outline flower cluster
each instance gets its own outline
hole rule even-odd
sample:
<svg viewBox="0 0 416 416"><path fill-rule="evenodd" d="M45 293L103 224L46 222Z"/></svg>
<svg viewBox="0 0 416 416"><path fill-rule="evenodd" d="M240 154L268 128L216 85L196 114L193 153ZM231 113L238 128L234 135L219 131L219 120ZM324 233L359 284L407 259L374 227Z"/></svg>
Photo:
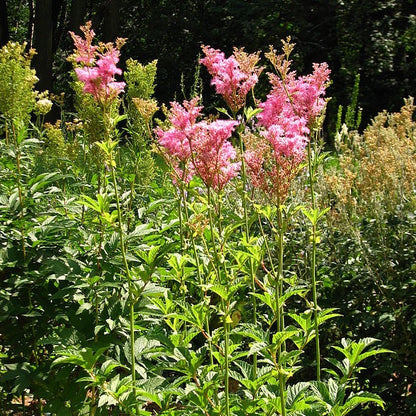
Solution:
<svg viewBox="0 0 416 416"><path fill-rule="evenodd" d="M31 64L33 57L36 53L32 48L26 53L26 43L18 43L9 41L7 44L0 48L0 114L5 116L9 120L14 119L24 121L25 124L29 123L30 118L30 114L35 105L36 93L33 86L38 82L34 69L31 69Z"/></svg>
<svg viewBox="0 0 416 416"><path fill-rule="evenodd" d="M160 127L155 130L159 143L165 150L165 155L174 168L176 179L186 183L195 175L199 176L207 187L219 191L234 177L239 173L240 163L232 161L236 158L236 151L228 140L231 136L237 123L236 121L224 120L217 120L209 122L205 120L197 121L201 114L203 107L198 105L199 98L197 97L189 101L184 101L182 105L172 101L170 113L168 117L172 127L165 131Z"/></svg>
<svg viewBox="0 0 416 416"><path fill-rule="evenodd" d="M234 49L233 55L226 59L224 53L208 46L203 46L202 48L206 57L199 61L205 66L212 77L211 85L215 85L216 92L222 96L229 107L235 114L245 104L247 94L256 84L262 69L256 66L259 59L259 54L247 54L241 49Z"/></svg>
<svg viewBox="0 0 416 416"><path fill-rule="evenodd" d="M328 84L330 71L326 63L320 64L314 64L313 74L302 77L297 77L295 72L290 72L290 63L288 56L293 48L291 44L283 43L288 53L276 56L273 51L267 55L279 73L279 76L275 74L268 74L272 87L271 91L267 96L267 100L258 106L263 110L257 117L259 126L260 136L255 140L248 140L246 144L245 161L253 186L261 189L269 195L281 202L286 198L290 183L298 171L298 167L305 157L305 149L308 143L310 130L314 125L318 116L322 113L326 103L324 97L326 88Z"/></svg>
<svg viewBox="0 0 416 416"><path fill-rule="evenodd" d="M330 71L326 63L314 64L314 70L312 74L301 77L297 77L295 72L290 72L283 79L275 74L269 74L269 77L272 89L265 102L258 106L264 110L258 117L260 123L266 127L275 124L280 124L283 119L289 118L297 124L303 124L307 129L311 127L324 108L326 103L324 97L329 78Z"/></svg>
<svg viewBox="0 0 416 416"><path fill-rule="evenodd" d="M84 34L85 39L71 32L70 33L76 49L74 55L76 62L83 66L74 69L79 80L84 83L83 91L93 95L94 99L101 104L105 104L115 99L120 93L124 91L125 83L115 81L115 75L122 75L122 70L116 66L119 61L120 52L119 50L125 40L117 39L115 48L112 43L105 44L101 43L97 46L92 45L95 34L91 27L91 22L86 22L88 23L80 28Z"/></svg>
<svg viewBox="0 0 416 416"><path fill-rule="evenodd" d="M200 176L206 186L220 191L233 177L237 176L240 169L240 162L232 162L237 156L236 152L232 145L228 140L231 136L237 123L236 121L226 120L218 120L208 123L202 120L196 127L193 146L192 144L193 156L192 162L196 173Z"/></svg>
<svg viewBox="0 0 416 416"><path fill-rule="evenodd" d="M290 145L286 145L284 137L278 136L273 136L273 128L269 135L256 135L247 131L243 136L246 148L244 155L244 159L249 177L254 188L259 189L273 201L279 204L283 203L287 196L291 182L298 172L300 163L304 160L304 147L300 145L300 142L295 142ZM284 152L280 151L281 146L285 148ZM290 152L291 145L294 149Z"/></svg>
<svg viewBox="0 0 416 416"><path fill-rule="evenodd" d="M313 73L299 78L290 68L289 56L294 46L288 40L284 45L284 53L278 56L273 49L267 56L279 75L269 73L269 79L272 87L265 102L258 104L262 112L257 115L257 122L252 132L247 128L241 138L244 142L245 151L243 157L253 187L260 189L276 202L282 203L286 197L291 182L299 170L299 166L305 157L305 150L308 143L310 130L315 126L318 116L322 113L326 103L324 97L330 74L327 64L315 64ZM229 140L238 122L229 120L197 121L201 115L202 107L198 105L199 97L181 104L173 102L168 116L171 127L167 129L157 128L156 134L167 158L172 165L176 174L176 179L186 183L195 175L199 176L207 187L220 191L229 180L238 175L241 163L234 161L238 155ZM234 115L245 105L246 95L257 83L261 68L257 67L259 54L249 55L242 50L235 49L233 55L228 58L221 51L203 45L205 56L200 62L206 66L217 92L223 96Z"/></svg>

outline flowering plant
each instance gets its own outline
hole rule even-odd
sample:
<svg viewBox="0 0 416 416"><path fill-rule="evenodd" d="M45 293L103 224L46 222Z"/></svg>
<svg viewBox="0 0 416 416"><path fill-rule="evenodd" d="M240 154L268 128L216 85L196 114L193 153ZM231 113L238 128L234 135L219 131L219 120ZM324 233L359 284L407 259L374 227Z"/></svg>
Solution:
<svg viewBox="0 0 416 416"><path fill-rule="evenodd" d="M85 39L72 32L70 34L74 42L75 48L73 59L83 65L74 69L79 80L84 84L83 91L92 95L97 102L104 104L115 99L121 92L124 92L125 83L116 81L114 76L122 74L122 70L116 66L119 61L120 49L125 42L125 39L117 38L115 47L112 43L99 43L98 47L92 44L95 34L91 27L91 22L87 22L86 25L81 27L82 32L84 33Z"/></svg>
<svg viewBox="0 0 416 416"><path fill-rule="evenodd" d="M242 49L235 48L232 56L225 58L225 53L207 46L203 46L202 49L206 56L199 62L205 65L212 78L211 84L215 86L217 93L221 95L234 114L245 105L247 93L255 86L262 71L262 68L256 66L259 59L259 53L253 54L248 54Z"/></svg>
<svg viewBox="0 0 416 416"><path fill-rule="evenodd" d="M165 121L153 130L153 118L159 107L153 97L156 62L143 66L135 61L127 61L125 114L119 113L124 83L117 81L120 43L93 45L94 33L89 22L82 29L84 37L72 34L76 49L72 57L78 82L74 82L80 123L47 125L40 135L36 125L12 122L5 125L5 140L0 140L0 219L0 253L3 263L0 297L4 312L0 321L2 352L0 363L1 405L19 393L24 415L28 393L33 394L37 413L106 415L110 414L175 416L218 415L348 415L357 405L372 403L383 406L380 396L358 391L355 374L362 369L362 360L388 350L374 349L375 339L369 337L357 342L344 339L335 350L342 359L326 359L331 366L321 381L319 326L338 315L333 308L323 309L318 306L317 281L327 270L315 275L315 253L320 237L317 225L327 211L318 209L313 190L320 150L311 139L322 118L329 73L326 64L316 65L312 74L301 77L291 70L289 55L293 46L286 40L282 56L271 50L267 55L277 73L268 75L272 86L264 102L258 102L253 91L262 69L257 66L259 54L250 55L236 48L229 59L220 51L203 46L206 57L201 60L213 77L213 85L232 111L227 120L204 114L199 96L171 105ZM172 188L161 168L143 187L137 173L146 140L138 140L145 133L154 138L174 180ZM24 66L11 81L12 91L20 91L18 102L32 95L33 74L24 55ZM310 169L299 181L309 192L302 204L293 204L290 186L303 165ZM21 65L9 55L10 45L0 53L0 64L10 73ZM42 94L37 96L40 117L49 107ZM18 116L2 106L0 120ZM396 127L410 132L412 125L393 120ZM121 142L117 123L127 117ZM295 215L302 210L310 223L305 239L305 217ZM97 151L96 165L89 163L92 151ZM307 345L314 339L315 355ZM267 195L255 204L258 193ZM311 376L311 366L316 370L316 379ZM405 113L411 119L410 103Z"/></svg>
<svg viewBox="0 0 416 416"><path fill-rule="evenodd" d="M218 191L222 189L226 183L238 174L240 162L232 162L236 157L236 151L228 140L238 122L230 120L197 121L204 107L198 106L199 96L189 101L184 101L182 105L175 102L171 103L171 111L168 117L172 127L165 131L160 127L155 130L160 145L165 149L166 155L174 169L176 177L187 184L195 174L201 178L205 185Z"/></svg>

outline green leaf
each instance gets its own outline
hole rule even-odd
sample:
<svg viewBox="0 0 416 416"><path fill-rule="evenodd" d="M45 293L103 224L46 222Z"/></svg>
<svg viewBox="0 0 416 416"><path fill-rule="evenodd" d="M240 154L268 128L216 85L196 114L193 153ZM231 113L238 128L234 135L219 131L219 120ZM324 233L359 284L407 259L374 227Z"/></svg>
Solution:
<svg viewBox="0 0 416 416"><path fill-rule="evenodd" d="M218 112L223 114L227 116L228 118L232 118L229 114L227 110L225 108L215 107L215 108Z"/></svg>
<svg viewBox="0 0 416 416"><path fill-rule="evenodd" d="M246 107L245 109L244 107L244 112L246 120L247 121L251 120L250 119L258 114L264 110L262 109L257 107L253 109L252 107Z"/></svg>
<svg viewBox="0 0 416 416"><path fill-rule="evenodd" d="M259 343L268 343L269 341L269 333L268 331L264 331L260 326L253 324L248 323L244 323L240 325L237 328L231 332L234 334L236 334L248 337Z"/></svg>
<svg viewBox="0 0 416 416"><path fill-rule="evenodd" d="M364 392L358 392L360 393L350 395L344 405L340 407L341 415L343 416L348 414L352 410L359 405L367 403L374 403L384 409L384 402L378 395L370 393Z"/></svg>
<svg viewBox="0 0 416 416"><path fill-rule="evenodd" d="M304 395L304 393L307 389L309 387L309 383L307 382L300 382L293 385L289 385L287 388L286 405L287 409L289 409L293 408L296 402L300 400L301 400Z"/></svg>
<svg viewBox="0 0 416 416"><path fill-rule="evenodd" d="M33 194L38 191L44 188L51 183L56 181L62 178L64 176L58 172L52 172L50 173L43 173L37 176L29 181L30 191Z"/></svg>
<svg viewBox="0 0 416 416"><path fill-rule="evenodd" d="M226 300L228 300L229 294L224 286L220 285L211 285L213 286L208 286L209 290L210 290L218 295L221 299Z"/></svg>

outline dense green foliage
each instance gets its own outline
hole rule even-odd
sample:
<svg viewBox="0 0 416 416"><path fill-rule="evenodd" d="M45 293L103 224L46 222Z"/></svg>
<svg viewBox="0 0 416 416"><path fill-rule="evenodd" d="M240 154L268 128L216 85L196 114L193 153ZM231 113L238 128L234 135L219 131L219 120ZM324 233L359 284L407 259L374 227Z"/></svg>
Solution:
<svg viewBox="0 0 416 416"><path fill-rule="evenodd" d="M193 44L192 59L171 60L177 86L169 88L152 51L146 54L148 65L129 58L126 62L124 97L102 102L95 101L70 72L74 112L67 112L62 96L53 96L54 108L60 109L60 120L54 125L43 121L52 104L46 95L34 91L35 77L30 65L33 54L25 54L21 45L10 43L2 51L0 100L0 411L44 415L218 415L281 414L290 416L347 415L410 415L416 413L413 333L416 329L414 261L416 251L415 186L416 173L414 105L410 98L399 113L381 112L361 134L356 130L361 119L357 107L358 77L350 105L341 115L333 154L324 153L318 130L284 204L274 203L253 191L242 176L218 194L196 177L185 187L171 182L171 167L158 146L153 129L156 123L167 128L166 107L157 113L155 82L179 94L180 72L193 72L201 20L193 20L194 12L222 22L237 46L250 37L249 14L253 13L258 24L258 46L266 39L270 22L281 21L296 1L264 20L257 16L268 11L266 2L241 10L238 2L180 2L160 2L158 13L144 1L129 10L131 18L144 9L142 29L152 24L170 35L152 38L162 60L179 51L170 43L175 33L183 35L181 47ZM320 59L304 46L292 57L307 72L304 59ZM185 76L181 93L194 95L201 85L198 73L192 88ZM202 41L226 49L222 33L214 32ZM240 119L249 126L258 111L248 107L239 112ZM299 28L286 22L279 30L294 33L302 43ZM191 29L177 30L185 14ZM344 78L354 85L355 67ZM242 25L231 17L240 13L246 16ZM135 42L144 48L153 45L144 38ZM392 1L385 6L392 10L400 5ZM352 14L354 2L343 8ZM259 96L267 92L261 84Z"/></svg>

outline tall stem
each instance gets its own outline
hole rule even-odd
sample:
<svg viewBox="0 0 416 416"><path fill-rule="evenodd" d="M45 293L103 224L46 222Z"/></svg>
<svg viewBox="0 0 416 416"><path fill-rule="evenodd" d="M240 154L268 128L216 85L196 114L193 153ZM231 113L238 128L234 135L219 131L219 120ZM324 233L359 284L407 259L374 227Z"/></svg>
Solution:
<svg viewBox="0 0 416 416"><path fill-rule="evenodd" d="M229 299L228 301L229 283L225 267L224 265L225 287L226 285L227 300L222 299L224 316L224 322L223 326L224 330L224 384L225 406L225 416L230 416L229 389L229 330L230 324L228 323L229 313ZM212 206L211 188L207 187L208 203L209 218L211 233L211 239L215 257L215 267L218 281L221 282L220 278L221 274L220 270L221 268L220 260L218 256L218 252L216 246L216 241L214 233L214 227L212 213L213 204Z"/></svg>
<svg viewBox="0 0 416 416"><path fill-rule="evenodd" d="M192 230L190 233L190 237L193 253L194 255L198 281L201 288L207 283L203 278L201 274L200 263L199 257L197 251L195 239ZM214 364L213 351L210 328L209 318L209 314L206 314L205 324L206 326L206 331L209 338L208 341L210 356L210 362L212 366ZM190 224L189 223L189 215L186 197L185 189L181 186L181 196L184 208L183 209L185 216L186 223ZM206 288L203 295L205 300L206 296ZM182 228L184 224L181 224L181 234L183 232ZM182 236L181 238L181 246L182 244ZM179 200L179 205L181 202ZM182 214L180 211L180 215ZM183 222L180 220L181 223Z"/></svg>
<svg viewBox="0 0 416 416"><path fill-rule="evenodd" d="M277 325L277 331L283 331L284 327L283 306L279 306L279 298L283 292L283 277L284 255L284 238L285 228L283 216L282 211L283 208L281 202L280 189L278 189L277 196L277 209L278 231L278 266L277 277L275 285L276 307L277 312L276 319L278 320ZM285 343L283 343L283 350L287 349L286 348ZM279 346L279 356L281 349Z"/></svg>
<svg viewBox="0 0 416 416"><path fill-rule="evenodd" d="M229 393L229 328L230 324L225 320L224 325L224 343L225 365L225 378L224 382L225 396L226 416L230 416ZM228 309L228 303L227 305L226 312L226 316L228 317L229 310Z"/></svg>
<svg viewBox="0 0 416 416"><path fill-rule="evenodd" d="M183 222L182 202L183 200L184 202L184 192L182 192L182 194L180 198L178 198L178 213L179 219L180 239L180 244L181 252L183 252L184 248L184 241Z"/></svg>
<svg viewBox="0 0 416 416"><path fill-rule="evenodd" d="M120 246L123 262L124 269L127 277L128 287L129 309L130 343L131 366L132 388L134 398L136 414L139 415L139 408L136 399L137 395L136 382L135 359L134 344L135 346L135 327L134 323L135 319L135 302L136 302L133 285L133 281L126 255L126 250L124 238L122 215L115 169L115 160L113 155L111 133L112 129L110 117L107 106L103 105L103 110L106 140L109 152L108 156L116 202L118 225L118 230L120 242Z"/></svg>
<svg viewBox="0 0 416 416"><path fill-rule="evenodd" d="M214 254L214 270L216 274L218 281L219 282L220 282L219 259L218 252L216 244L216 240L214 230L213 220L212 213L212 204L211 191L209 187L207 188L208 202L208 211L210 228L211 236L211 241L212 247Z"/></svg>
<svg viewBox="0 0 416 416"><path fill-rule="evenodd" d="M278 239L278 265L277 278L275 284L275 292L276 310L276 314L277 332L282 331L282 308L279 304L279 299L281 295L283 286L282 284L283 276L283 261L284 255L283 257L284 247L284 238L283 231L279 226Z"/></svg>
<svg viewBox="0 0 416 416"><path fill-rule="evenodd" d="M242 189L244 217L245 227L245 238L247 246L250 240L250 228L248 214L248 208L247 204L248 198L246 186L247 186L246 166L245 165L243 142L240 135L241 168L242 176ZM252 296L251 298L252 306L252 321L254 325L257 325L257 299L255 295L256 288L255 277L254 263L252 257L250 257L250 276ZM257 379L257 353L253 353L253 379Z"/></svg>
<svg viewBox="0 0 416 416"><path fill-rule="evenodd" d="M12 126L12 132L14 143L16 150L16 157L17 177L18 195L19 199L20 211L20 223L21 221L20 229L21 235L22 251L23 259L27 258L26 257L26 246L25 248L26 242L24 220L24 200L22 183L21 160L21 152L20 145L17 139L17 134L14 123Z"/></svg>
<svg viewBox="0 0 416 416"><path fill-rule="evenodd" d="M278 217L278 265L277 278L275 283L276 311L277 332L284 331L283 310L283 306L279 305L280 296L283 290L283 272L284 250L284 226L283 221L282 208L279 200L277 213ZM282 366L280 362L282 351L282 347L283 345L283 351L286 350L286 346L284 342L281 346L280 344L277 353L277 361L279 368L279 391L281 402L281 412L282 416L286 416L285 401L285 379Z"/></svg>
<svg viewBox="0 0 416 416"><path fill-rule="evenodd" d="M308 162L309 180L309 182L311 199L312 205L312 209L316 209L316 203L314 189L314 185L315 167L312 160L312 154L311 143L309 139L307 147Z"/></svg>
<svg viewBox="0 0 416 416"><path fill-rule="evenodd" d="M135 301L133 289L133 283L126 255L126 252L124 240L123 227L121 211L118 190L114 166L111 170L116 202L118 217L118 227L120 243L120 247L122 255L123 263L128 282L129 302L130 337L131 370L134 400L136 401L136 384L135 361L134 347L135 341L135 332L134 323L135 315L134 311ZM139 414L138 406L136 402L136 413Z"/></svg>
<svg viewBox="0 0 416 416"><path fill-rule="evenodd" d="M321 367L320 362L320 346L318 322L318 306L317 299L316 276L316 241L317 235L316 222L314 222L312 226L312 242L311 265L311 277L312 291L314 315L315 343L316 366L317 376L317 380L320 380ZM308 151L308 158L309 180L312 208L315 212L316 208L316 201L314 191L314 185L315 167L312 161L312 155L311 144L309 140L307 149Z"/></svg>
<svg viewBox="0 0 416 416"><path fill-rule="evenodd" d="M282 416L286 416L285 399L284 390L285 392L285 384L284 375L281 369L280 368L279 375L279 391L281 402L281 414Z"/></svg>
<svg viewBox="0 0 416 416"><path fill-rule="evenodd" d="M314 318L315 340L316 360L317 380L320 381L320 374L321 370L320 361L320 342L319 338L318 317L317 289L316 288L316 237L317 239L316 230L316 224L314 224L312 231L312 240L313 238L312 247L311 270L312 291L314 310Z"/></svg>

